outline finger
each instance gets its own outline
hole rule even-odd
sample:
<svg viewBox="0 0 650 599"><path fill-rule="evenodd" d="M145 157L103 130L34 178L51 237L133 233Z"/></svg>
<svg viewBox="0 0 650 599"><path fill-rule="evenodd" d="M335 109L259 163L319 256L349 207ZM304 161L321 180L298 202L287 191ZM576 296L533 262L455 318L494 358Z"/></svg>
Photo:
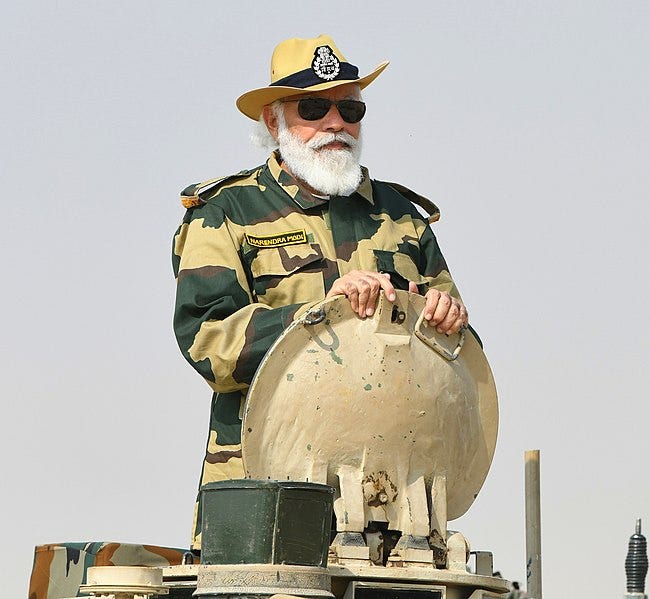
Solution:
<svg viewBox="0 0 650 599"><path fill-rule="evenodd" d="M458 332L465 323L460 318L456 320L456 321L446 332L446 334L453 334Z"/></svg>
<svg viewBox="0 0 650 599"><path fill-rule="evenodd" d="M466 310L463 316L462 314L452 325L448 330L446 334L453 334L458 332L463 326L467 326L467 315Z"/></svg>
<svg viewBox="0 0 650 599"><path fill-rule="evenodd" d="M374 302L372 298L372 279L360 278L355 282L359 291L359 299L358 312L359 316L364 317L372 314L372 308L374 308ZM370 310L370 314L368 314L368 310ZM377 283L375 286L378 287Z"/></svg>
<svg viewBox="0 0 650 599"><path fill-rule="evenodd" d="M411 281L409 281L409 286L408 290L410 293L414 293L419 294L419 290L417 285L415 282Z"/></svg>
<svg viewBox="0 0 650 599"><path fill-rule="evenodd" d="M358 290L356 286L352 281L348 281L345 285L345 294L349 301L352 309L355 313L358 313L359 307L359 294Z"/></svg>
<svg viewBox="0 0 650 599"><path fill-rule="evenodd" d="M346 295L350 301L353 311L362 317L366 317L366 310L368 306L368 300L370 293L371 280L366 275L363 271L352 271L344 276L346 283Z"/></svg>
<svg viewBox="0 0 650 599"><path fill-rule="evenodd" d="M425 295L426 301L424 311L424 315L426 320L430 322L433 316L438 304L439 299L441 294L438 290L434 289L430 289Z"/></svg>
<svg viewBox="0 0 650 599"><path fill-rule="evenodd" d="M325 297L328 298L338 295L342 295L347 296L347 285L345 279L340 278L335 280Z"/></svg>
<svg viewBox="0 0 650 599"><path fill-rule="evenodd" d="M390 301L394 301L395 297L395 292L388 273L379 273L360 271L359 275L359 315L364 316L371 316L375 311L380 291L383 290Z"/></svg>
<svg viewBox="0 0 650 599"><path fill-rule="evenodd" d="M448 327L443 332L447 334L453 334L458 332L462 326L467 326L468 322L468 313L466 307L461 303L456 300L454 302L458 307L459 311L459 315L457 319Z"/></svg>
<svg viewBox="0 0 650 599"><path fill-rule="evenodd" d="M444 321L451 306L452 300L448 293L445 292L440 294L435 310L431 319L431 324L437 325Z"/></svg>
<svg viewBox="0 0 650 599"><path fill-rule="evenodd" d="M393 285L390 280L390 276L386 273L377 273L381 275L376 278L380 286L381 290L383 290L388 300L392 302L396 299L395 289Z"/></svg>
<svg viewBox="0 0 650 599"><path fill-rule="evenodd" d="M326 297L344 294L349 300L353 311L362 317L370 316L374 313L380 290L384 290L389 301L394 301L396 296L394 287L390 281L390 274L367 271L354 270L335 281Z"/></svg>
<svg viewBox="0 0 650 599"><path fill-rule="evenodd" d="M366 308L365 315L370 316L374 313L382 286L382 283L388 283L392 289L392 285L386 277L382 276L377 277L373 275L368 279L369 289L369 293Z"/></svg>
<svg viewBox="0 0 650 599"><path fill-rule="evenodd" d="M457 321L460 321L460 306L458 302L452 301L446 314L443 320L438 324L436 328L439 333L449 333Z"/></svg>

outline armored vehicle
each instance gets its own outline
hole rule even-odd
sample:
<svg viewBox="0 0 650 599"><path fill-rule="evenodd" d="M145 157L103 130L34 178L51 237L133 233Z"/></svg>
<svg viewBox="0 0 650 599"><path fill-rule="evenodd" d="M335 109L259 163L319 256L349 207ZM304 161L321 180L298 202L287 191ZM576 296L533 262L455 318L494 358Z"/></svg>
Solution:
<svg viewBox="0 0 650 599"><path fill-rule="evenodd" d="M327 299L285 330L262 360L250 388L243 414L242 453L247 479L215 482L203 487L201 557L180 549L110 543L48 545L37 548L29 599L57 599L79 596L124 598L155 597L270 597L287 595L331 599L480 599L502 597L510 583L493 574L491 553L472 550L463 532L450 530L447 524L469 510L487 475L494 454L498 424L497 396L493 377L479 341L470 328L450 336L438 334L423 318L424 297L400 290L394 303L382 296L373 317L358 319L345 298Z"/></svg>

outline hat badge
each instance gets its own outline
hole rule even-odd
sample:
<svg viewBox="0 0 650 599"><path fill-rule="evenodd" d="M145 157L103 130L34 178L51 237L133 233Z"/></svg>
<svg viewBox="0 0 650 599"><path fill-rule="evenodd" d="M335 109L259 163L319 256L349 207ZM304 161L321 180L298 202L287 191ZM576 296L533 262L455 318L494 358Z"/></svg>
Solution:
<svg viewBox="0 0 650 599"><path fill-rule="evenodd" d="M340 71L340 63L330 46L326 45L317 47L314 53L314 59L312 63L312 69L318 77L326 81L330 81L336 78Z"/></svg>

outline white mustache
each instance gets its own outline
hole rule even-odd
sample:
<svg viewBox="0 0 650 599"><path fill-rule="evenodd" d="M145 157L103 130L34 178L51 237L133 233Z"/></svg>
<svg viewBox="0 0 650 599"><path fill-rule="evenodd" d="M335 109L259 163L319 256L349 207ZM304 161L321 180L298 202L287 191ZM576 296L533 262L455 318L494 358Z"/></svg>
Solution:
<svg viewBox="0 0 650 599"><path fill-rule="evenodd" d="M313 150L317 150L333 142L341 142L347 145L349 148L354 149L357 144L357 140L349 134L345 132L339 132L337 133L324 133L315 138L313 138L306 143L307 147Z"/></svg>

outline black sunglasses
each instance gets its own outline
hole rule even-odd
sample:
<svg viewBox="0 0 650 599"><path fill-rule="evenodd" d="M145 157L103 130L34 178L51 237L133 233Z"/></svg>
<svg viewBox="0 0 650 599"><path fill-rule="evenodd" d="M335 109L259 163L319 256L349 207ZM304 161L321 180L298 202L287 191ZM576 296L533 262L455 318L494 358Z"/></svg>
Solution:
<svg viewBox="0 0 650 599"><path fill-rule="evenodd" d="M366 106L364 102L357 100L349 100L345 99L336 101L325 98L317 97L313 98L288 99L283 102L298 102L298 114L303 120L314 121L322 119L329 111L332 105L335 105L342 119L346 122L351 124L360 122L364 116L366 111Z"/></svg>

